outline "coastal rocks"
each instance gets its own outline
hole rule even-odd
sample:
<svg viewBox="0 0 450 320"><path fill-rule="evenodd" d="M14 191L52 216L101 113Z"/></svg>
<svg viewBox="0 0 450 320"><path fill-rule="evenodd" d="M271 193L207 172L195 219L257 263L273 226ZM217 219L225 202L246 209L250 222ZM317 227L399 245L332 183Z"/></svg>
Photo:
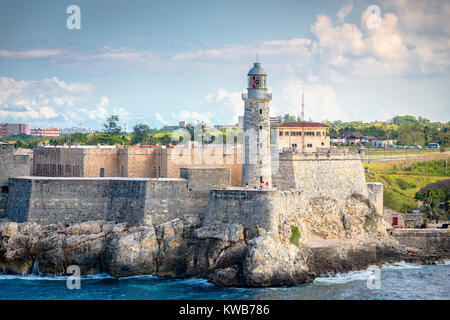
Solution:
<svg viewBox="0 0 450 320"><path fill-rule="evenodd" d="M244 241L244 230L243 226L238 224L217 223L213 223L193 231L188 247L186 276L199 277L208 274L217 267L217 263L221 261L221 267L227 267L226 262L246 250L239 250Z"/></svg>
<svg viewBox="0 0 450 320"><path fill-rule="evenodd" d="M14 222L4 222L0 224L0 271L19 274L25 274L31 271L33 263L33 258L30 250L33 243L32 239L28 235L20 233L20 225Z"/></svg>
<svg viewBox="0 0 450 320"><path fill-rule="evenodd" d="M311 254L309 250L303 247L298 247L292 244L280 242L276 235L268 234L251 240L248 244L249 248L243 264L244 281L246 286L256 287L275 286L289 285L307 282L312 279L309 274L308 264L307 262Z"/></svg>
<svg viewBox="0 0 450 320"><path fill-rule="evenodd" d="M157 267L156 259L158 254L159 248L153 226L141 226L131 228L120 235L112 238L107 245L106 249L102 255L102 259L104 271L113 276L125 276L147 274L152 274L156 273Z"/></svg>
<svg viewBox="0 0 450 320"><path fill-rule="evenodd" d="M372 239L388 239L389 236L386 231L387 225L382 216L378 214L376 209L370 200L366 196L355 193L346 198L318 197L302 200L306 204L301 207L301 214L293 214L288 212L281 212L279 217L278 232L281 241L286 242L293 239L293 231L295 231L294 237L296 242L303 243L317 239L335 239L365 241Z"/></svg>
<svg viewBox="0 0 450 320"><path fill-rule="evenodd" d="M160 276L177 277L184 277L186 274L186 258L188 250L188 243L194 230L202 226L203 219L198 215L186 214L178 218L156 226L155 229L159 246L159 252L157 257L158 269L156 274Z"/></svg>
<svg viewBox="0 0 450 320"><path fill-rule="evenodd" d="M44 226L31 223L0 222L0 273L28 274L32 273L57 275L66 274L67 266L76 265L80 267L82 275L103 272L119 277L146 274L170 277L201 277L218 286L233 286L258 287L293 285L312 281L315 277L364 269L371 265L399 261L434 261L448 251L428 253L425 249L403 247L393 238L385 238L383 233L378 230L379 221L361 199L349 199L348 206L336 216L349 214L346 221L351 225L345 227L356 239L309 239L316 229L311 229L307 219L300 221L290 221L279 229L280 233L270 232L258 227L247 227L234 223L212 223L202 226L201 217L184 216L159 225L130 226L125 223L94 221L74 224L69 226L62 223ZM322 232L332 228L340 229L343 225L320 226ZM446 247L446 234L439 234L443 244L436 248ZM374 225L364 226L364 222L368 217L374 221ZM292 227L293 222L299 225L298 229ZM430 234L423 243L429 243ZM418 235L410 240L417 242ZM356 208L360 211L351 211Z"/></svg>
<svg viewBox="0 0 450 320"><path fill-rule="evenodd" d="M76 265L80 268L81 274L91 274L101 272L106 272L113 276L129 276L143 274L149 274L178 277L186 275L186 264L187 244L194 229L201 226L202 220L198 216L187 215L155 227L151 225L134 227L121 223L101 221L92 221L74 224L69 226L62 223L43 226L31 223L0 222L0 273L26 274L30 273L64 275L69 265Z"/></svg>

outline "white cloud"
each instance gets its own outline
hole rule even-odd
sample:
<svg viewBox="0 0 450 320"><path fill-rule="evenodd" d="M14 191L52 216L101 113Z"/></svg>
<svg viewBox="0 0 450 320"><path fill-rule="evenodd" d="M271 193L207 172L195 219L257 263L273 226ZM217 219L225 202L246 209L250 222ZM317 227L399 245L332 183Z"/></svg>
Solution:
<svg viewBox="0 0 450 320"><path fill-rule="evenodd" d="M271 109L271 114L276 115L284 114L288 113L292 115L301 116L301 95L304 90L305 114L305 120L310 118L315 121L345 119L349 118L339 106L335 93L332 87L319 84L310 84L303 82L300 78L290 77L281 84L282 89L280 94L274 94Z"/></svg>
<svg viewBox="0 0 450 320"><path fill-rule="evenodd" d="M320 55L320 62L342 75L349 74L360 76L398 76L433 73L442 73L447 71L450 64L450 41L448 37L440 39L436 36L413 34L404 28L400 18L394 13L388 12L381 16L380 27L370 30L366 26L366 22L370 14L365 11L361 14L360 27L354 24L344 23L340 25L335 25L330 17L320 14L310 30L314 38L312 47Z"/></svg>
<svg viewBox="0 0 450 320"><path fill-rule="evenodd" d="M346 16L352 11L353 7L353 3L349 3L351 4L343 5L336 15L337 19L337 20L339 23L343 23L345 19Z"/></svg>
<svg viewBox="0 0 450 320"><path fill-rule="evenodd" d="M183 120L187 121L191 123L203 122L207 124L212 124L212 122L213 114L208 112L206 113L202 113L194 111L184 110L182 110L176 113L172 113L171 115L174 120L174 121Z"/></svg>
<svg viewBox="0 0 450 320"><path fill-rule="evenodd" d="M47 119L49 119L57 117L57 113L51 108L47 106L44 106L39 109L40 110L40 114Z"/></svg>
<svg viewBox="0 0 450 320"><path fill-rule="evenodd" d="M28 121L43 119L52 119L58 117L66 120L70 120L71 114L76 118L80 117L79 113L71 111L76 103L83 102L92 95L95 88L93 84L76 82L70 83L62 81L55 77L40 80L28 81L17 81L11 78L0 77L0 117L4 121L10 121L10 120L27 122Z"/></svg>
<svg viewBox="0 0 450 320"><path fill-rule="evenodd" d="M168 122L164 120L160 113L156 112L155 111L155 116L156 118L161 124L168 125Z"/></svg>
<svg viewBox="0 0 450 320"><path fill-rule="evenodd" d="M15 58L19 59L24 58L22 59L33 58L46 58L58 56L59 56L64 54L68 52L66 50L48 49L37 49L33 50L15 51L4 50L0 49L0 58Z"/></svg>
<svg viewBox="0 0 450 320"><path fill-rule="evenodd" d="M208 103L208 110L210 105L215 111L216 115L215 119L216 119L222 123L224 118L232 121L232 123L238 123L238 116L242 116L244 112L242 96L242 92L234 92L226 90L227 89L220 88L213 94L208 94L205 99Z"/></svg>
<svg viewBox="0 0 450 320"><path fill-rule="evenodd" d="M450 2L443 0L426 1L416 0L381 0L382 9L389 10L395 10L399 19L399 23L405 31L417 34L429 34L433 36L442 35L450 36Z"/></svg>

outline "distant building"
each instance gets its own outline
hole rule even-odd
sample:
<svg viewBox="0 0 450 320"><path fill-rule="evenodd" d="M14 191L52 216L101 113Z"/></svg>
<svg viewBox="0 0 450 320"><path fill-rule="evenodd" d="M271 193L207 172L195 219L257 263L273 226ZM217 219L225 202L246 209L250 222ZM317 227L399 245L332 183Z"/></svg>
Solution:
<svg viewBox="0 0 450 320"><path fill-rule="evenodd" d="M238 127L243 128L244 122L244 116L239 116L238 119Z"/></svg>
<svg viewBox="0 0 450 320"><path fill-rule="evenodd" d="M162 127L164 128L162 129L171 130L175 130L179 128L179 126L175 126L167 125Z"/></svg>
<svg viewBox="0 0 450 320"><path fill-rule="evenodd" d="M374 147L383 148L396 145L397 140L389 140L375 139L370 141L372 147Z"/></svg>
<svg viewBox="0 0 450 320"><path fill-rule="evenodd" d="M346 145L348 146L357 145L361 143L361 141L364 137L364 135L359 132L353 132L346 136Z"/></svg>
<svg viewBox="0 0 450 320"><path fill-rule="evenodd" d="M88 134L100 132L100 131L93 129L84 128L80 127L73 127L71 128L67 128L61 129L60 134L63 135L70 135L76 133Z"/></svg>
<svg viewBox="0 0 450 320"><path fill-rule="evenodd" d="M281 118L278 116L274 117L270 117L269 119L271 124L275 124L276 125L281 123Z"/></svg>
<svg viewBox="0 0 450 320"><path fill-rule="evenodd" d="M364 136L362 133L358 132L351 132L346 138L345 144L348 146L363 144L368 144L373 147L384 147L391 146L395 145L396 141L397 140L387 140L377 139L376 137L372 136Z"/></svg>
<svg viewBox="0 0 450 320"><path fill-rule="evenodd" d="M50 128L46 129L38 128L33 128L35 129L31 129L31 136L40 137L59 137L61 134L61 130L57 128Z"/></svg>
<svg viewBox="0 0 450 320"><path fill-rule="evenodd" d="M236 125L214 125L214 128L217 129L228 129L235 128L238 126Z"/></svg>
<svg viewBox="0 0 450 320"><path fill-rule="evenodd" d="M0 136L6 136L16 134L24 134L28 135L29 133L29 126L28 124L10 123L0 123Z"/></svg>
<svg viewBox="0 0 450 320"><path fill-rule="evenodd" d="M187 122L185 121L179 121L179 127L183 128L187 126Z"/></svg>
<svg viewBox="0 0 450 320"><path fill-rule="evenodd" d="M335 137L330 137L330 143L334 145L345 145L346 141L346 139L345 138Z"/></svg>
<svg viewBox="0 0 450 320"><path fill-rule="evenodd" d="M186 146L170 147L149 145L121 146L38 146L33 151L33 163L32 174L36 176L79 177L135 177L158 178L180 178L180 167L211 166L211 157L215 158L213 167L220 167L229 168L231 173L230 182L232 186L242 186L242 165L239 159L243 158L241 144L231 148L226 148L222 145L203 145L194 140Z"/></svg>
<svg viewBox="0 0 450 320"><path fill-rule="evenodd" d="M372 136L364 136L361 140L362 143L370 143L375 140L376 140L376 137Z"/></svg>
<svg viewBox="0 0 450 320"><path fill-rule="evenodd" d="M304 132L304 146L305 152L316 152L320 148L330 148L330 138L327 134L328 125L314 122L303 122L303 131L301 122L286 122L277 126L276 125L277 133L277 145L280 152L287 148L301 150L303 141L302 136L302 131Z"/></svg>

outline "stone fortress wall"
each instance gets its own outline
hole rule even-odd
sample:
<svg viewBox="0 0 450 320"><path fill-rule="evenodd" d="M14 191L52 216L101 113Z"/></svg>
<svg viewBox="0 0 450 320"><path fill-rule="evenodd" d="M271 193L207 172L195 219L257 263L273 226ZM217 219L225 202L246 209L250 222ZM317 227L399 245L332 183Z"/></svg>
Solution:
<svg viewBox="0 0 450 320"><path fill-rule="evenodd" d="M277 189L283 190L294 189L301 189L304 193L309 193L311 197L315 196L340 197L347 195L354 192L367 196L368 192L365 179L361 156L358 154L323 154L317 153L303 154L299 154L291 152L280 153L278 161L272 161L273 172L273 183Z"/></svg>
<svg viewBox="0 0 450 320"><path fill-rule="evenodd" d="M229 168L204 166L180 168L180 178L149 178L111 177L107 178L61 177L24 177L10 179L10 193L7 212L10 219L22 222L27 221L45 224L60 222L71 223L97 219L128 222L135 225L152 223L157 224L171 220L185 214L197 214L205 216L205 224L217 221L229 223L241 223L246 227L258 226L266 230L277 230L284 216L300 215L308 209L311 199L344 201L353 194L358 194L369 200L378 212L382 212L382 185L378 183L370 183L366 184L360 155L301 155L285 152L279 155L278 168L273 171L273 183L276 188L259 190L251 188L230 188L231 177Z"/></svg>
<svg viewBox="0 0 450 320"><path fill-rule="evenodd" d="M62 177L19 177L10 179L10 196L8 200L7 214L11 220L19 222L34 222L40 224L49 224L61 222L72 223L94 220L128 222L133 225L158 224L174 219L184 214L195 214L204 215L208 202L210 189L229 186L230 177L229 170L225 168L188 168L183 171L189 179L173 178L92 178Z"/></svg>
<svg viewBox="0 0 450 320"><path fill-rule="evenodd" d="M273 183L277 190L255 190L251 188L227 188L223 190L212 190L205 218L204 225L216 222L229 223L239 223L254 233L267 232L290 235L289 225L301 225L306 216L323 215L328 224L341 223L339 213L350 210L365 210L372 211L375 217L383 217L383 185L379 183L366 183L360 154L332 155L308 154L292 154L292 152L284 152L280 155L278 163L273 163ZM306 234L308 227L304 226L303 230Z"/></svg>
<svg viewBox="0 0 450 320"><path fill-rule="evenodd" d="M206 147L197 148L183 147L168 148L156 146L59 146L39 146L34 149L32 174L36 176L55 177L103 177L119 177L142 178L180 178L180 168L189 167L208 166L229 168L231 172L231 186L242 186L242 147L238 145L224 148L221 144L219 148L210 145ZM30 175L28 173L11 176Z"/></svg>
<svg viewBox="0 0 450 320"><path fill-rule="evenodd" d="M31 165L32 157L31 151L24 149L18 148L11 144L1 143L0 141L0 218L6 215L6 210L8 201L9 187L8 182L11 177L28 175L31 173L30 170Z"/></svg>

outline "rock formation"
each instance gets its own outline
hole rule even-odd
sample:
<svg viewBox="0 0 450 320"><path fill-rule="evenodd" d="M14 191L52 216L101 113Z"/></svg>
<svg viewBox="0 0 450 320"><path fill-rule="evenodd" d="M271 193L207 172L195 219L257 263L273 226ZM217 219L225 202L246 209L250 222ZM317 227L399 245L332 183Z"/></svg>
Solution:
<svg viewBox="0 0 450 320"><path fill-rule="evenodd" d="M204 225L201 216L191 214L157 225L134 226L129 224L98 220L68 225L63 223L48 225L40 225L33 223L0 222L0 272L20 274L65 274L68 266L79 265L82 274L105 272L116 277L147 274L169 277L202 277L219 286L241 286L254 287L292 285L311 281L318 276L363 269L371 265L402 260L420 261L430 258L423 251L411 249L401 245L386 233L386 224L370 202L362 196L355 194L342 201L327 199L311 199L304 212L296 215L289 214L279 215L278 232L256 224L246 227L238 223L211 222ZM433 260L439 256L434 254Z"/></svg>

